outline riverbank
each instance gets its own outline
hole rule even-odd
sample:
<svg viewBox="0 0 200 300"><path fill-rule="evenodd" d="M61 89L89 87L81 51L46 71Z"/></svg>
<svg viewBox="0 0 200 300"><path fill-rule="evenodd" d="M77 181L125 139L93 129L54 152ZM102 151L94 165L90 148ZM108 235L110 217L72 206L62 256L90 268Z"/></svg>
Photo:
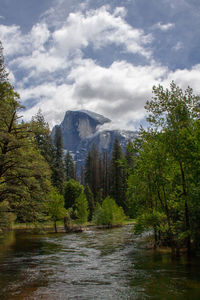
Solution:
<svg viewBox="0 0 200 300"><path fill-rule="evenodd" d="M44 233L48 232L49 233L55 233L54 226L53 222L51 222L46 223L21 223L13 224L11 230L23 232L27 232ZM102 225L95 225L94 223L90 222L89 222L85 224L78 224L74 222L72 222L72 232L76 232L85 231L92 229L102 229L113 228L122 227L128 225L134 225L134 220L132 219L126 219L122 224ZM65 233L64 223L62 222L58 222L57 227L57 232L60 233Z"/></svg>

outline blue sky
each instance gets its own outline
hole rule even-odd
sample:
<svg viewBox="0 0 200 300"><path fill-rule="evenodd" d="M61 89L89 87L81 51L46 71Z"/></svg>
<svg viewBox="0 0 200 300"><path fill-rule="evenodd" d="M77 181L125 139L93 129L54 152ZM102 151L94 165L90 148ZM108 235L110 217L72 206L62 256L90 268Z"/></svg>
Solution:
<svg viewBox="0 0 200 300"><path fill-rule="evenodd" d="M41 108L44 115L51 126L60 123L66 110L87 109L104 115L113 120L112 127L135 129L145 118L144 103L151 98L152 85L160 83L166 87L173 80L184 89L189 85L193 88L196 94L200 94L200 0L94 0L1 0L0 13L0 39L3 43L6 65L10 74L10 80L21 97L21 101L26 107L24 117L27 121Z"/></svg>

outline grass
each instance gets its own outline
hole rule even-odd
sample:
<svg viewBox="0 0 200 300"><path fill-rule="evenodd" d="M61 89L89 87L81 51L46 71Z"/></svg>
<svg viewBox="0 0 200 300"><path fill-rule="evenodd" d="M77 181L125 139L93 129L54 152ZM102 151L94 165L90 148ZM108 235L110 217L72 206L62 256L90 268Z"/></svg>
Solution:
<svg viewBox="0 0 200 300"><path fill-rule="evenodd" d="M50 221L44 221L46 222L36 223L15 223L12 225L12 229L20 230L43 229L53 229L54 227L54 223ZM87 227L88 226L95 226L95 224L91 221L92 222L87 222L83 224L77 224L76 221L77 220L72 220L72 225L77 225ZM134 219L133 219L128 218L123 221L122 225L127 225L134 224ZM60 227L64 228L64 224L62 220L61 221L57 221L57 225L58 229Z"/></svg>

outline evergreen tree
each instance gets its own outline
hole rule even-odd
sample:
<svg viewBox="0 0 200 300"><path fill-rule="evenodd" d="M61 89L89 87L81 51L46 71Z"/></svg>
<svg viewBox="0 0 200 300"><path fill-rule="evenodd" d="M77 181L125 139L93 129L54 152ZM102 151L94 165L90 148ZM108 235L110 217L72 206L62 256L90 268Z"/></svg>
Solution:
<svg viewBox="0 0 200 300"><path fill-rule="evenodd" d="M133 144L134 143L129 140L127 146L126 145L125 160L125 165L127 172L127 176L130 172L131 174L134 170L134 164L135 150Z"/></svg>
<svg viewBox="0 0 200 300"><path fill-rule="evenodd" d="M65 176L67 181L71 179L76 179L75 168L74 162L72 157L69 151L70 150L68 150L65 156Z"/></svg>
<svg viewBox="0 0 200 300"><path fill-rule="evenodd" d="M91 149L88 153L86 160L85 169L85 184L88 184L94 196L94 200L96 204L97 199L97 195L100 187L100 165L99 154L95 144L94 144Z"/></svg>
<svg viewBox="0 0 200 300"><path fill-rule="evenodd" d="M32 116L31 127L32 132L33 130L34 135L34 139L38 148L43 156L51 167L51 170L53 167L53 163L54 151L55 151L53 143L51 136L51 134L48 123L45 120L43 115L42 114L41 110L39 110L37 114L33 117Z"/></svg>
<svg viewBox="0 0 200 300"><path fill-rule="evenodd" d="M64 160L63 162L64 156L63 142L61 129L58 125L56 128L54 141L55 149L53 164L53 171L52 178L53 184L59 191L62 194L64 190L64 182L65 178L64 165Z"/></svg>
<svg viewBox="0 0 200 300"><path fill-rule="evenodd" d="M94 198L91 190L88 184L87 184L84 189L84 192L88 203L88 207L89 211L88 220L91 221L92 219L92 218L94 211L95 206L94 203Z"/></svg>
<svg viewBox="0 0 200 300"><path fill-rule="evenodd" d="M119 143L118 139L116 139L113 146L112 156L111 160L110 169L110 193L111 195L115 200L118 205L123 207L123 208L126 212L126 181L125 170L123 162L123 156L121 147Z"/></svg>
<svg viewBox="0 0 200 300"><path fill-rule="evenodd" d="M102 165L102 170L101 183L103 194L103 199L104 199L108 196L110 187L109 186L109 168L110 162L108 157L108 153L107 152L103 152Z"/></svg>

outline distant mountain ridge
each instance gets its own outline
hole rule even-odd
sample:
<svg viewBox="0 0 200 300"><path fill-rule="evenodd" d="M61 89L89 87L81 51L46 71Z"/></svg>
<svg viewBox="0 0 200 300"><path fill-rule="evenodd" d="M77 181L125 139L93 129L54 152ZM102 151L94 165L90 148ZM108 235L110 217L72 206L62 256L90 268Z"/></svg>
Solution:
<svg viewBox="0 0 200 300"><path fill-rule="evenodd" d="M80 110L74 111L69 110L65 114L64 118L60 125L55 126L52 131L52 135L54 138L56 126L60 126L63 138L64 146L64 150L70 150L75 160L78 165L83 165L88 152L91 148L93 144L96 144L97 149L101 152L107 151L110 155L112 151L113 143L117 137L123 149L124 150L129 140L134 140L137 135L137 131L117 130L101 130L100 128L103 124L110 123L111 120L99 114L90 111L84 110Z"/></svg>

